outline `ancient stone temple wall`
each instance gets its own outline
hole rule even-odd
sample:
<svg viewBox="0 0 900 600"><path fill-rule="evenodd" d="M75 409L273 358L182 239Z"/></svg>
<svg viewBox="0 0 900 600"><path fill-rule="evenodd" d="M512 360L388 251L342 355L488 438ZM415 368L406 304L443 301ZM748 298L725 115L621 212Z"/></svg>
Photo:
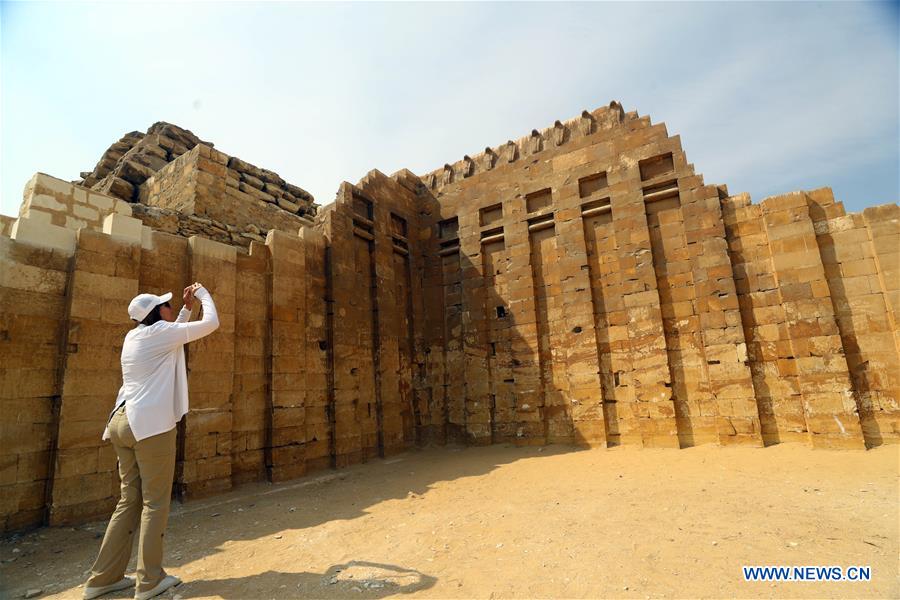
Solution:
<svg viewBox="0 0 900 600"><path fill-rule="evenodd" d="M900 441L900 213L895 203L848 215L827 188L772 197L757 203L702 180L666 128L613 103L425 174L371 172L356 184L342 183L334 203L317 212L303 191L166 123L118 141L79 185L38 174L28 183L19 217L0 222L0 529L82 522L109 514L118 493L115 453L100 436L122 380L118 354L128 328L127 303L138 291L176 293L194 280L206 284L218 305L221 326L214 334L186 346L191 409L179 425L174 493L183 500L222 492L248 481L293 479L318 469L341 467L428 443L631 445L679 448L705 443L767 445L794 440L826 448L862 448Z"/></svg>
<svg viewBox="0 0 900 600"><path fill-rule="evenodd" d="M823 447L864 447L897 440L900 433L896 373L900 372L894 311L900 243L896 204L878 207L848 217L827 189L770 198L755 206L745 197L728 197L724 187L706 185L687 162L677 137L669 137L664 126L612 105L464 159L424 176L432 239L425 273L430 305L441 307L427 331L432 352L442 358L443 391L464 384L448 394L448 424L474 444L514 438L522 443L564 441L603 445L626 443L683 447L706 442L760 444L799 439Z"/></svg>
<svg viewBox="0 0 900 600"><path fill-rule="evenodd" d="M600 445L631 441L651 445L674 446L713 442L761 444L757 411L721 213L718 188L705 185L686 161L678 139L668 137L666 129L612 105L464 160L424 177L434 205L432 254L443 266L431 269L431 287L458 289L462 325L456 323L456 305L444 303L445 329L458 340L437 339L451 354L461 347L464 360L453 360L449 379L466 381L462 428L473 442L506 439L579 442ZM459 273L447 266L458 260Z"/></svg>
<svg viewBox="0 0 900 600"><path fill-rule="evenodd" d="M356 185L342 184L334 204L323 211L324 232L329 244L327 263L329 289L327 294L330 338L328 345L331 369L330 404L334 422L334 461L339 466L393 453L420 438L431 418L432 407L420 384L426 368L419 324L423 322L421 255L418 242L419 218L417 196L409 188L377 171L373 171Z"/></svg>

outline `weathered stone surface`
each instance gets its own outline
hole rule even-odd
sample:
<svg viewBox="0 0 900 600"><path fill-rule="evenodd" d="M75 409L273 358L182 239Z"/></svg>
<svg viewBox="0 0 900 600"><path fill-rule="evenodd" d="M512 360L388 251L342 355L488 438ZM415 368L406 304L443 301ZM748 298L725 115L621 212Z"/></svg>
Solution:
<svg viewBox="0 0 900 600"><path fill-rule="evenodd" d="M282 208L290 212L295 213L300 209L299 205L286 199L282 197L277 199L277 205Z"/></svg>
<svg viewBox="0 0 900 600"><path fill-rule="evenodd" d="M759 203L703 182L666 128L613 103L417 176L405 169L390 177L373 170L355 185L345 183L314 223L300 216L317 212L309 194L272 173L214 149L187 131L162 122L113 144L85 181L111 196L40 174L28 183L19 219L0 221L0 393L4 438L0 454L0 529L38 524L48 513L53 523L82 523L111 509L117 492L114 454L98 439L121 378L118 361L130 297L139 291L176 291L198 278L214 292L222 327L190 347L191 411L185 421L175 487L184 498L219 493L245 481L290 479L316 469L344 466L427 442L546 444L554 442L593 446L683 447L706 443L760 445L799 440L817 447L855 448L900 442L900 314L900 208L891 204L848 215L827 188L772 197Z"/></svg>

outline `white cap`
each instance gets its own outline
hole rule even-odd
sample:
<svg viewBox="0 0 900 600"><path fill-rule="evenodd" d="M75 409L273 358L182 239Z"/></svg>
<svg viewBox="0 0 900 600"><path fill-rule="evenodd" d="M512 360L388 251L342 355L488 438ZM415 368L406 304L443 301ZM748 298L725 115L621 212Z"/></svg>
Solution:
<svg viewBox="0 0 900 600"><path fill-rule="evenodd" d="M148 293L140 294L131 300L128 309L128 313L131 319L139 322L144 320L154 307L169 301L172 297L172 293L168 292L160 296Z"/></svg>

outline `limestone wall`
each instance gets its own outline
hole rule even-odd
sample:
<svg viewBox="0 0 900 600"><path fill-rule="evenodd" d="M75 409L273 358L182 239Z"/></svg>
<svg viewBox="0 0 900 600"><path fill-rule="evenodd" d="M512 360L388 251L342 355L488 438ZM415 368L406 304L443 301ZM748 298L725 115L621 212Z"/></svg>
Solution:
<svg viewBox="0 0 900 600"><path fill-rule="evenodd" d="M69 249L42 248L40 234L20 240L2 237L0 342L2 429L0 503L3 531L46 522L52 524L76 523L109 514L118 494L115 454L100 437L121 382L119 356L124 335L133 324L127 317L127 302L140 291L178 291L188 282L202 280L216 299L221 326L215 333L187 347L191 409L179 426L176 494L186 499L225 491L237 483L267 478L284 479L305 473L307 456L315 469L330 466L330 428L326 411L324 238L311 229L298 236L272 231L266 244L253 243L249 251L196 236L187 238L147 230L136 219L121 216L107 221L104 233L84 227L72 232L75 242ZM54 225L21 217L22 231L53 230ZM308 277L296 266L310 268Z"/></svg>
<svg viewBox="0 0 900 600"><path fill-rule="evenodd" d="M50 458L57 435L55 423L59 415L61 342L66 331L66 296L70 257L53 249L18 243L7 237L0 237L0 377L0 505L1 530L16 529L42 522L46 508Z"/></svg>
<svg viewBox="0 0 900 600"><path fill-rule="evenodd" d="M827 188L772 197L759 203L703 182L665 127L613 104L418 177L405 169L389 177L374 170L356 184L342 183L335 202L309 222L267 191L274 176L198 143L143 182L142 204L132 204L40 174L29 183L19 218L4 221L0 247L0 527L5 531L40 524L72 524L108 515L118 493L114 452L99 438L120 384L119 353L128 327L126 304L139 291L175 293L197 279L209 287L220 310L220 330L187 346L191 409L179 425L175 494L184 500L223 492L249 480L280 481L393 453L415 444L452 442L686 447L704 443L764 445L793 440L830 448L861 448L900 441L900 208L891 204L848 215Z"/></svg>
<svg viewBox="0 0 900 600"><path fill-rule="evenodd" d="M330 401L334 415L334 458L339 466L393 453L421 438L432 408L428 398L422 396L421 382L425 367L418 325L423 319L420 271L420 250L415 234L419 227L416 195L405 186L374 170L357 185L342 184L335 203L323 215L324 232L329 244L328 260L331 380Z"/></svg>
<svg viewBox="0 0 900 600"><path fill-rule="evenodd" d="M38 173L26 184L19 215L38 220L71 230L86 228L97 231L102 230L102 224L105 217L114 213L128 216L132 214L131 205L123 200L70 183L42 173Z"/></svg>
<svg viewBox="0 0 900 600"><path fill-rule="evenodd" d="M624 443L682 447L707 442L759 444L802 439L819 447L860 447L899 440L894 372L900 373L892 299L897 299L896 266L900 253L896 204L847 217L827 189L770 198L755 206L745 197L729 197L723 187L706 185L685 158L678 136L614 104L457 162L424 176L425 281L427 346L438 361L430 362L429 387L447 400L447 426L475 444L510 439L523 443L565 441L602 445Z"/></svg>

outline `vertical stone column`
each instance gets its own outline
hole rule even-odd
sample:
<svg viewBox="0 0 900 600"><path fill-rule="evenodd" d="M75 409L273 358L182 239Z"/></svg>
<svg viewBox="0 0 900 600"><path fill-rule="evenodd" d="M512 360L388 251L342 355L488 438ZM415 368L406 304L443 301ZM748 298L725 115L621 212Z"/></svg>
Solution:
<svg viewBox="0 0 900 600"><path fill-rule="evenodd" d="M803 441L807 439L806 421L795 359L788 328L787 319L775 275L761 206L749 204L749 196L728 198L723 205L723 215L734 276L735 288L739 302L760 423L761 436L765 445L785 441Z"/></svg>
<svg viewBox="0 0 900 600"><path fill-rule="evenodd" d="M694 305L698 315L709 388L715 403L716 430L719 443L723 445L735 444L761 446L762 439L757 402L749 365L749 361L732 265L728 253L728 247L718 191L714 186L701 186L698 177L679 182L681 187L686 188L681 194L683 202L684 228L691 255L691 268L695 298Z"/></svg>
<svg viewBox="0 0 900 600"><path fill-rule="evenodd" d="M376 340L377 300L374 261L374 223L371 219L371 202L357 194L349 184L344 184L339 192L335 207L328 216L328 231L330 238L331 285L333 308L333 353L335 464L341 466L357 463L378 455L380 436L380 412L375 345Z"/></svg>
<svg viewBox="0 0 900 600"><path fill-rule="evenodd" d="M509 284L511 279L509 253L504 237L503 241L486 244L482 247L485 278L486 353L487 375L489 379L489 397L487 409L491 443L515 439L515 421L516 401L514 392L515 382L512 371L511 356L511 335L513 331L514 316L509 306Z"/></svg>
<svg viewBox="0 0 900 600"><path fill-rule="evenodd" d="M425 369L420 392L428 404L428 415L423 424L425 428L420 439L425 442L447 443L446 353L448 341L445 332L445 322L448 309L442 270L444 258L440 253L440 225L421 218L416 233L416 238L421 246L419 263L422 273L421 300L423 307L420 323L417 333L421 338L422 361ZM428 217L430 221L436 221L436 214L423 207L423 217Z"/></svg>
<svg viewBox="0 0 900 600"><path fill-rule="evenodd" d="M91 518L107 516L117 501L119 486L116 457L112 445L100 440L121 385L120 354L126 333L136 325L127 314L128 303L139 291L138 285L141 257L139 239L123 239L81 228L71 274L68 295L68 320L61 378L62 384L56 460L54 464L49 524L54 525L83 522Z"/></svg>
<svg viewBox="0 0 900 600"><path fill-rule="evenodd" d="M880 288L885 308L886 326L893 332L895 354L900 358L900 250L900 207L896 204L888 204L867 208L862 212L869 238L877 275L868 275L869 288L873 291ZM897 443L900 438L900 423L898 417L900 402L900 370L891 367L889 357L884 364L886 368L880 369L873 375L878 381L881 392L877 401L877 406L873 405L874 419L878 422L879 434L885 443ZM888 343L882 340L878 342L882 351L890 352ZM876 315L881 312L876 308Z"/></svg>
<svg viewBox="0 0 900 600"><path fill-rule="evenodd" d="M847 366L834 313L830 294L809 212L807 196L801 192L766 199L761 204L772 253L772 259L782 303L785 311L803 399L809 440L815 447L863 447L863 439Z"/></svg>
<svg viewBox="0 0 900 600"><path fill-rule="evenodd" d="M302 366L305 383L305 458L307 471L327 468L331 465L330 447L332 434L328 411L328 375L327 371L328 335L326 328L326 302L325 240L320 232L304 226L298 233L304 245L306 270L304 281L306 300L305 342L306 346L305 360Z"/></svg>
<svg viewBox="0 0 900 600"><path fill-rule="evenodd" d="M444 312L441 324L443 341L445 345L443 355L444 366L440 382L443 397L444 425L446 429L445 441L465 441L465 417L467 390L467 382L465 376L464 332L465 326L463 282L462 277L461 251L457 243L456 250L440 256L441 289Z"/></svg>
<svg viewBox="0 0 900 600"><path fill-rule="evenodd" d="M561 304L566 373L568 381L567 403L570 407L575 443L593 446L607 446L607 431L603 411L603 394L599 377L600 367L591 293L590 274L580 206L574 206L558 210L556 217L556 227L559 261L559 282Z"/></svg>
<svg viewBox="0 0 900 600"><path fill-rule="evenodd" d="M369 317L372 321L374 353L378 358L376 377L378 382L376 403L380 408L380 417L377 421L379 442L377 450L379 454L386 455L398 452L404 445L405 430L408 422L412 434L411 388L409 384L409 354L400 357L401 338L409 338L403 313L406 308L405 288L399 289L405 281L403 258L394 252L389 228L392 218L390 207L374 202L374 239L370 245L373 261L372 265L374 314Z"/></svg>
<svg viewBox="0 0 900 600"><path fill-rule="evenodd" d="M633 171L629 182L626 172L611 170L609 174L613 219L619 251L624 306L628 319L627 328L632 364L631 380L634 387L636 417L640 426L642 444L646 447L679 447L665 339L648 228L642 196Z"/></svg>
<svg viewBox="0 0 900 600"><path fill-rule="evenodd" d="M900 207L894 203L880 206L867 208L863 212L863 216L872 246L880 285L887 307L897 347L900 348L900 254L897 249L900 245Z"/></svg>
<svg viewBox="0 0 900 600"><path fill-rule="evenodd" d="M396 339L397 370L395 394L400 418L400 435L396 437L394 444L390 443L388 419L385 419L385 440L386 452L401 450L421 437L423 430L423 419L427 418L428 403L420 403L419 393L415 386L418 367L413 330L415 326L414 316L412 267L409 249L404 253L397 247L392 252L394 278L394 297L397 315L391 320L395 323Z"/></svg>
<svg viewBox="0 0 900 600"><path fill-rule="evenodd" d="M544 421L544 389L541 373L541 361L537 318L537 305L531 255L532 251L526 219L519 219L507 225L505 237L509 259L509 282L507 288L509 309L512 315L513 327L510 338L511 371L514 380L516 437L516 443L526 445L547 443Z"/></svg>
<svg viewBox="0 0 900 600"><path fill-rule="evenodd" d="M485 300L485 279L478 211L460 215L459 229L462 295L462 324L463 376L465 381L464 424L467 442L479 445L490 444L490 428L488 407L490 402L490 384L487 369L487 349L486 345L487 327Z"/></svg>
<svg viewBox="0 0 900 600"><path fill-rule="evenodd" d="M890 282L879 273L879 259L863 214L844 215L842 206L834 201L830 190L824 189L808 193L814 203L810 208L815 211L814 222L818 243L859 413L863 436L868 447L900 440L900 393L900 358L884 288ZM900 253L900 246L895 246L894 254ZM894 221L895 233L900 225Z"/></svg>
<svg viewBox="0 0 900 600"><path fill-rule="evenodd" d="M271 397L269 478L273 481L281 481L297 477L305 473L305 385L304 366L307 347L305 326L307 313L305 243L300 237L276 230L269 230L266 243L271 255L271 339L272 353L269 384Z"/></svg>
<svg viewBox="0 0 900 600"><path fill-rule="evenodd" d="M426 311L431 310L431 306L426 304L425 293L427 285L424 247L427 243L420 237L425 218L420 207L425 200L421 190L413 196L408 225L408 257L407 276L409 285L407 321L410 349L410 373L413 398L414 413L417 417L416 430L413 438L417 444L424 445L432 436L434 423L443 423L443 412L440 405L435 405L434 389L428 372L430 353L426 342L427 336Z"/></svg>
<svg viewBox="0 0 900 600"><path fill-rule="evenodd" d="M358 405L360 405L357 360L364 349L360 347L361 333L357 328L366 329L367 312L358 305L364 300L369 300L369 291L360 280L359 269L368 267L357 264L356 247L359 242L353 237L351 220L340 203L351 200L340 194L335 208L329 216L330 252L330 281L333 316L333 405L335 466L345 466L362 461L361 442L361 426L358 420ZM373 386L374 382L370 379L366 385Z"/></svg>
<svg viewBox="0 0 900 600"><path fill-rule="evenodd" d="M0 448L0 532L39 525L45 522L45 495L51 473L51 458L55 440L60 396L59 355L66 350L60 342L66 333L67 287L71 254L36 245L40 238L27 242L0 236L0 390L0 427L3 433ZM102 449L95 448L83 451L89 458L83 462L67 458L63 477L73 477L96 468Z"/></svg>
<svg viewBox="0 0 900 600"><path fill-rule="evenodd" d="M248 481L258 481L267 478L267 443L270 420L269 392L270 330L270 301L268 296L269 260L269 247L252 241L248 254L238 252L236 266L235 309L235 350L233 392L232 445L232 481L236 484Z"/></svg>
<svg viewBox="0 0 900 600"><path fill-rule="evenodd" d="M591 287L591 297L597 343L598 369L600 373L605 423L607 430L607 444L641 444L640 428L635 407L634 387L631 382L631 356L627 329L628 317L625 307L622 290L623 273L619 265L620 259L612 215L607 205L607 210L589 212L581 218L586 241L588 269Z"/></svg>
<svg viewBox="0 0 900 600"><path fill-rule="evenodd" d="M537 346L543 395L542 418L544 429L543 435L547 443L571 442L571 419L567 403L568 381L564 359L565 351L562 336L562 315L559 291L558 246L553 227L529 233L537 326Z"/></svg>
<svg viewBox="0 0 900 600"><path fill-rule="evenodd" d="M231 489L232 483L231 459L233 388L235 323L236 248L193 235L189 240L190 280L201 282L209 290L216 304L220 326L211 334L187 345L187 357L190 409L185 417L182 473L178 485L179 494L184 498L203 497Z"/></svg>

